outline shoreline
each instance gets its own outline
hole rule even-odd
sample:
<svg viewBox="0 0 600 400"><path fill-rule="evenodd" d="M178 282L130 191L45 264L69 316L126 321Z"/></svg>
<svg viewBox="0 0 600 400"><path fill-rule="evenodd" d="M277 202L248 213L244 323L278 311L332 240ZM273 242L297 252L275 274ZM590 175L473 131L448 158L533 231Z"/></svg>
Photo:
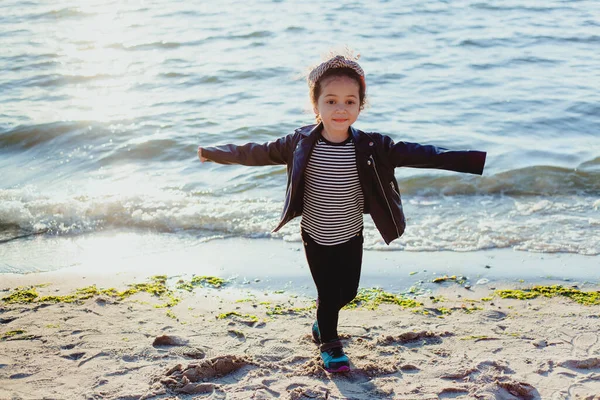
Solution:
<svg viewBox="0 0 600 400"><path fill-rule="evenodd" d="M314 295L314 287L300 242L288 242L276 239L225 238L205 241L162 234L142 234L133 232L116 232L67 237L39 238L0 245L0 282L18 287L20 280L51 279L58 276L62 279L82 277L110 282L117 276L126 276L128 281L164 274L186 278L196 275L218 276L243 289L270 290L286 290L302 295ZM435 285L429 284L435 279L446 275L464 277L472 287L485 280L485 285L532 284L600 284L600 256L589 256L567 253L536 253L516 251L509 249L491 249L477 252L444 252L364 251L361 287L379 287L387 291L404 292L416 284L435 291Z"/></svg>

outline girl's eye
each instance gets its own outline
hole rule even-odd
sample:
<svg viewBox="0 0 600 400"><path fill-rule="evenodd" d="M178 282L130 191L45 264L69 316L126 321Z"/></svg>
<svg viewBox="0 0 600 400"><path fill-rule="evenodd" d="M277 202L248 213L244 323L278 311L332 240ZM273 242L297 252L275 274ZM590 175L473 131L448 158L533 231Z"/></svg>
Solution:
<svg viewBox="0 0 600 400"><path fill-rule="evenodd" d="M356 104L354 103L356 102L351 100L346 103L349 105L351 105Z"/></svg>
<svg viewBox="0 0 600 400"><path fill-rule="evenodd" d="M335 101L334 100L331 100L327 101L327 104L335 104Z"/></svg>

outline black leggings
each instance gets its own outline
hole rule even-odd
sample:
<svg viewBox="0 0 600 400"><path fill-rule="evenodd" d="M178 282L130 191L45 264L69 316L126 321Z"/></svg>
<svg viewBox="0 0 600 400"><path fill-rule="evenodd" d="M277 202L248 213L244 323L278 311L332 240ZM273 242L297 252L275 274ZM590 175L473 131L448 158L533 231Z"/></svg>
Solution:
<svg viewBox="0 0 600 400"><path fill-rule="evenodd" d="M317 243L303 230L302 235L306 256L311 273L316 286L318 295L317 306L317 319L321 336L321 342L325 343L338 338L337 328L340 309L354 299L357 293L361 273L363 236L362 231L346 242L338 245L326 246Z"/></svg>

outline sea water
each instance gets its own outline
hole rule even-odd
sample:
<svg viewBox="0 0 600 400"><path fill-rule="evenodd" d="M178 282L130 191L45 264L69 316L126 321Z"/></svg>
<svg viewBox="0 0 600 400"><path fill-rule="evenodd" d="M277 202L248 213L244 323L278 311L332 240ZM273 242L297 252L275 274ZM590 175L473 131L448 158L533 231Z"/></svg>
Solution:
<svg viewBox="0 0 600 400"><path fill-rule="evenodd" d="M272 234L280 218L286 183L285 166L249 167L200 163L195 152L199 145L272 141L314 121L303 76L331 50L348 45L358 54L366 74L368 105L354 126L390 135L394 140L432 144L451 149L477 149L489 153L483 177L435 170L402 168L396 170L407 217L407 230L403 237L386 246L369 217L365 216L365 249L381 251L443 251L460 252L506 248L530 252L600 255L600 3L596 1L472 0L339 1L259 0L206 2L162 0L132 1L2 0L0 7L0 244L18 250L18 243L31 239L52 241L59 237L123 231L174 236L188 242L229 238L266 238L294 242L300 240L298 219ZM0 270L10 267L0 259Z"/></svg>

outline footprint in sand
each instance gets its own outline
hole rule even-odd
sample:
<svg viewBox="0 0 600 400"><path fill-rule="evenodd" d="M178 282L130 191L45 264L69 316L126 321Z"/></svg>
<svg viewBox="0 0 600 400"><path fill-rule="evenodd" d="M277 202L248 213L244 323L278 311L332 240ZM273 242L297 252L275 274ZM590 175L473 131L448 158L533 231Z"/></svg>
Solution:
<svg viewBox="0 0 600 400"><path fill-rule="evenodd" d="M169 352L186 358L193 359L204 359L207 355L206 350L198 347L180 346L182 347L178 347L172 348Z"/></svg>
<svg viewBox="0 0 600 400"><path fill-rule="evenodd" d="M269 361L278 361L284 359L293 355L294 351L292 348L280 345L268 345L263 348L258 350L253 356L259 359Z"/></svg>
<svg viewBox="0 0 600 400"><path fill-rule="evenodd" d="M590 395L593 393L598 393L600 390L600 383L596 383L595 385L591 384L579 383L575 383L569 387L567 399L588 399L593 400L600 399L600 395Z"/></svg>
<svg viewBox="0 0 600 400"><path fill-rule="evenodd" d="M317 386L311 388L304 384L291 384L285 389L289 394L289 399L292 400L318 399L327 398L331 399L334 398L330 396L330 391L325 387L321 387Z"/></svg>
<svg viewBox="0 0 600 400"><path fill-rule="evenodd" d="M503 320L507 318L507 314L503 312L496 310L483 310L479 315L481 318L490 320L499 321Z"/></svg>
<svg viewBox="0 0 600 400"><path fill-rule="evenodd" d="M594 333L590 332L579 334L572 333L563 331L558 331L559 335L558 335L557 339L569 344L572 346L571 351L572 355L577 357L586 356L590 355L593 347L597 347L598 341L598 335Z"/></svg>
<svg viewBox="0 0 600 400"><path fill-rule="evenodd" d="M576 336L571 342L573 346L573 355L589 355L591 349L598 341L598 335L591 333L585 333Z"/></svg>

